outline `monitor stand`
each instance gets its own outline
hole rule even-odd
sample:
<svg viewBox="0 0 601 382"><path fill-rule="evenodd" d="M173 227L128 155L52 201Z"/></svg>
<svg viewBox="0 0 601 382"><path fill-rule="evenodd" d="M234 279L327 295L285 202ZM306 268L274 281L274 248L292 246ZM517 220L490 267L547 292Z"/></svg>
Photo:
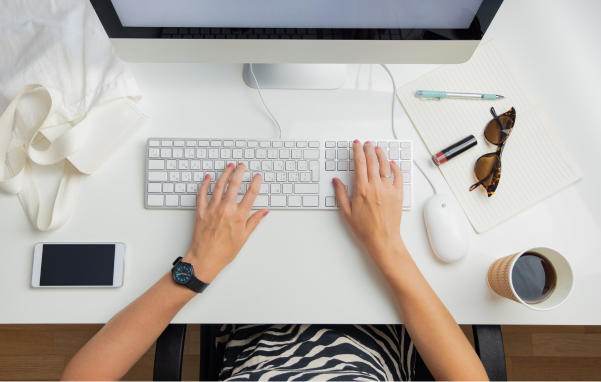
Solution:
<svg viewBox="0 0 601 382"><path fill-rule="evenodd" d="M261 89L315 89L319 90L334 89L342 87L346 80L346 64L252 64L252 69ZM250 64L244 64L243 75L244 80L249 87L257 88L256 84L250 69Z"/></svg>

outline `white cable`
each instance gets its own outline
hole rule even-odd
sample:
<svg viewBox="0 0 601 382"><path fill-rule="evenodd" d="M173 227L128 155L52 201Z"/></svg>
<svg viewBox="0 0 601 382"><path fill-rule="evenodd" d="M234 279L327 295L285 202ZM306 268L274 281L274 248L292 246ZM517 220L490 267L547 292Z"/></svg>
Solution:
<svg viewBox="0 0 601 382"><path fill-rule="evenodd" d="M253 63L249 64L251 73L257 87L258 93L263 104L265 108L276 123L278 127L279 131L279 139L283 138L282 137L282 132L281 127L279 123L275 117L273 115L270 110L267 106L263 99L258 81L257 80L253 70Z"/></svg>
<svg viewBox="0 0 601 382"><path fill-rule="evenodd" d="M397 89L394 77L389 69L386 64L380 64L386 71L389 75L392 81L393 88L392 97L392 118L391 125L392 131L394 138L398 140L395 129L395 124L394 126L395 120L394 116L395 108L395 102ZM437 194L437 190L430 178L426 174L415 159L413 162L418 169L426 179L431 186L435 194Z"/></svg>

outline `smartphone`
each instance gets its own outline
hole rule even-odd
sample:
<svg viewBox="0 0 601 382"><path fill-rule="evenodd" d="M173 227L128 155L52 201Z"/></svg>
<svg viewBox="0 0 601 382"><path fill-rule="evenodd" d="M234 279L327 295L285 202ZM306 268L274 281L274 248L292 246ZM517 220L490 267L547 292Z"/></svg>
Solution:
<svg viewBox="0 0 601 382"><path fill-rule="evenodd" d="M123 279L125 255L125 244L121 243L37 243L34 248L34 253L32 277L32 287L120 287L123 283Z"/></svg>

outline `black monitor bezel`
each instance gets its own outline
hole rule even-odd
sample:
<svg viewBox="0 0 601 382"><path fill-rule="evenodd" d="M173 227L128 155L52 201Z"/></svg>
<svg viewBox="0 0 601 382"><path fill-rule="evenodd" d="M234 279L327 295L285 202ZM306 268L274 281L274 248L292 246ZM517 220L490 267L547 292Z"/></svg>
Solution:
<svg viewBox="0 0 601 382"><path fill-rule="evenodd" d="M470 27L466 29L344 29L334 29L335 33L330 35L332 29L311 29L317 33L307 33L310 29L296 28L299 33L290 36L291 39L336 40L420 40L481 40L504 0L483 0ZM121 22L110 0L90 0L109 38L132 38L149 39L166 38L162 27L124 27ZM227 35L221 34L210 38L227 39ZM227 26L220 27L207 27L210 28L233 29ZM201 28L204 26L188 26L188 28Z"/></svg>

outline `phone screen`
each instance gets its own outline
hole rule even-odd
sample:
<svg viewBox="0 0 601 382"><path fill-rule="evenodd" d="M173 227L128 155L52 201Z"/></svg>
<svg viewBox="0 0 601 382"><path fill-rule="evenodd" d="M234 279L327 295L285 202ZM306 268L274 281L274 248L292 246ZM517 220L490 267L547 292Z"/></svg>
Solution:
<svg viewBox="0 0 601 382"><path fill-rule="evenodd" d="M115 262L115 244L43 244L40 280L40 286L112 286Z"/></svg>

